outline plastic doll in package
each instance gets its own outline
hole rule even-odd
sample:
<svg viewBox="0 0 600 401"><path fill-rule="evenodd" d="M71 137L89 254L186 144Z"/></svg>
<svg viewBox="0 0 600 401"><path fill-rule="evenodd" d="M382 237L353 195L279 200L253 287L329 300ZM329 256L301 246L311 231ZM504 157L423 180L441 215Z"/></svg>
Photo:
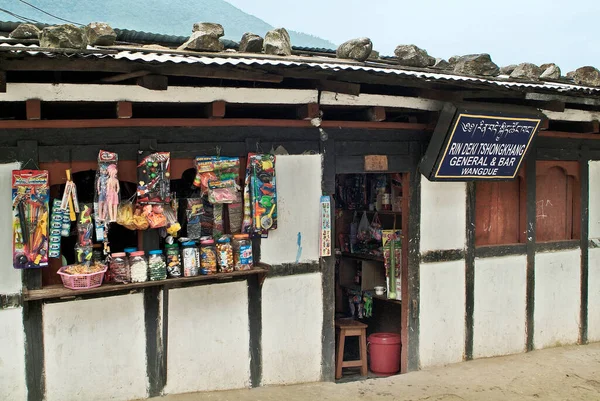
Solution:
<svg viewBox="0 0 600 401"><path fill-rule="evenodd" d="M99 222L115 222L117 218L117 212L120 199L120 186L117 176L118 170L117 166L118 156L116 153L100 150L98 157L98 168L96 176L96 191L95 198L96 220Z"/></svg>

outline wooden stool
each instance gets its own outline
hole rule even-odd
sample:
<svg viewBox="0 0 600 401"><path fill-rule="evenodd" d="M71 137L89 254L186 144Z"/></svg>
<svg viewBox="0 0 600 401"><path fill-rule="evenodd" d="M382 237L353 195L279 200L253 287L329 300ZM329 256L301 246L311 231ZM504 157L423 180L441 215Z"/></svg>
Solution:
<svg viewBox="0 0 600 401"><path fill-rule="evenodd" d="M367 363L366 331L367 325L351 319L336 319L335 324L337 335L338 344L336 356L336 369L335 378L339 380L342 376L342 368L349 367L361 367L361 376L367 376L368 372ZM350 337L353 336L359 336L360 360L344 361L344 347L346 337Z"/></svg>

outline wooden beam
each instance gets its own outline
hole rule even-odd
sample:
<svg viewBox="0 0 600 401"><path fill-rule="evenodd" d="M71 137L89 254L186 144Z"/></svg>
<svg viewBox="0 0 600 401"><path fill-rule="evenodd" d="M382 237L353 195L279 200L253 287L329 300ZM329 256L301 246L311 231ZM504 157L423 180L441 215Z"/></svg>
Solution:
<svg viewBox="0 0 600 401"><path fill-rule="evenodd" d="M53 120L27 121L23 120L0 120L0 129L21 129L54 128L60 129L71 128L101 128L124 127L282 127L309 128L313 127L310 121L277 119L232 119L180 118L142 118L120 119ZM433 126L421 123L385 122L350 121L323 121L320 125L324 128L351 128L385 130L405 130L429 132L433 130Z"/></svg>
<svg viewBox="0 0 600 401"><path fill-rule="evenodd" d="M360 94L360 84L353 83L328 80L320 80L317 85L317 89L323 91L339 93L347 94L357 96Z"/></svg>
<svg viewBox="0 0 600 401"><path fill-rule="evenodd" d="M137 85L147 89L154 90L159 90L163 91L168 89L168 76L151 74L139 77L138 77L136 81Z"/></svg>
<svg viewBox="0 0 600 401"><path fill-rule="evenodd" d="M191 87L169 86L165 91L149 91L142 87L131 85L111 85L91 84L87 85L75 84L48 84L8 83L8 92L0 97L0 101L24 101L30 98L37 98L43 101L69 101L108 102L121 101L167 103L208 103L221 100L228 103L247 104L299 104L316 103L318 99L318 91L314 89L285 89L263 88L213 87Z"/></svg>
<svg viewBox="0 0 600 401"><path fill-rule="evenodd" d="M367 117L369 121L381 122L386 120L386 112L384 107L379 106L375 106L367 109Z"/></svg>
<svg viewBox="0 0 600 401"><path fill-rule="evenodd" d="M339 106L379 106L383 107L433 111L438 111L442 109L444 102L435 100L424 99L415 97L410 97L383 95L361 94L358 96L328 92L321 92L320 105Z"/></svg>
<svg viewBox="0 0 600 401"><path fill-rule="evenodd" d="M132 103L127 101L119 101L121 102L117 102L117 108L116 106L117 114L117 118L122 119L128 119L132 117Z"/></svg>
<svg viewBox="0 0 600 401"><path fill-rule="evenodd" d="M136 71L129 73L125 73L114 75L109 77L103 78L98 81L101 83L115 83L124 81L130 79L141 77L150 74L150 72L145 70L140 70L142 71Z"/></svg>
<svg viewBox="0 0 600 401"><path fill-rule="evenodd" d="M226 101L215 101L205 106L204 113L205 117L214 119L217 118L221 118L225 117L226 107Z"/></svg>
<svg viewBox="0 0 600 401"><path fill-rule="evenodd" d="M320 116L320 112L319 105L316 103L309 103L305 105L302 105L298 108L297 113L298 118L302 120L311 120Z"/></svg>
<svg viewBox="0 0 600 401"><path fill-rule="evenodd" d="M541 137L558 138L581 139L585 139L600 140L600 134L582 133L565 132L551 131L541 131L538 135Z"/></svg>
<svg viewBox="0 0 600 401"><path fill-rule="evenodd" d="M581 104L591 106L600 106L600 98L583 97L554 94L528 93L525 94L525 99L529 100L546 101L559 101L565 103L577 104Z"/></svg>
<svg viewBox="0 0 600 401"><path fill-rule="evenodd" d="M5 71L0 71L0 93L5 93L7 89L7 76Z"/></svg>
<svg viewBox="0 0 600 401"><path fill-rule="evenodd" d="M116 60L108 58L102 59L77 59L71 58L33 59L26 57L17 59L6 59L2 61L2 68L6 71L60 71L95 72L132 73L140 68L140 63L127 60ZM158 65L144 65L144 69L154 74L173 76L180 76L202 78L279 83L283 80L283 76L254 70L249 72L240 68L219 66L215 67L196 64L182 64L163 63Z"/></svg>
<svg viewBox="0 0 600 401"><path fill-rule="evenodd" d="M572 109L566 109L562 112L559 112L547 110L540 110L545 114L547 118L551 120L562 121L585 122L590 122L596 120L600 120L600 111L592 111Z"/></svg>
<svg viewBox="0 0 600 401"><path fill-rule="evenodd" d="M547 100L549 101L544 101L540 102L540 108L551 111L556 112L564 112L565 110L565 104L563 101L557 100Z"/></svg>
<svg viewBox="0 0 600 401"><path fill-rule="evenodd" d="M41 118L41 100L39 99L27 99L26 102L26 119L29 120L40 120Z"/></svg>

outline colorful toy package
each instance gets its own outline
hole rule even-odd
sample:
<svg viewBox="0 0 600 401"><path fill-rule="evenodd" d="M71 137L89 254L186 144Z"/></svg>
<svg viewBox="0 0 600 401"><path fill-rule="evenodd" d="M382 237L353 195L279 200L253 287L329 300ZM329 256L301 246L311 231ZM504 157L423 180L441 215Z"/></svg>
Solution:
<svg viewBox="0 0 600 401"><path fill-rule="evenodd" d="M13 170L12 175L12 196L13 206L12 210L13 232L13 267L17 269L30 268L40 268L48 265L49 243L48 228L49 222L48 187L48 171L42 170ZM58 247L60 251L60 243Z"/></svg>
<svg viewBox="0 0 600 401"><path fill-rule="evenodd" d="M143 204L150 203L166 203L170 202L170 152L157 152L149 155L142 160L137 167L138 171L138 186L137 190L138 202Z"/></svg>
<svg viewBox="0 0 600 401"><path fill-rule="evenodd" d="M238 157L226 157L212 156L210 157L196 157L196 165L197 173L194 181L194 185L201 188L203 194L208 194L209 201L214 204L235 203L239 189L238 185L240 162Z"/></svg>
<svg viewBox="0 0 600 401"><path fill-rule="evenodd" d="M276 183L275 165L276 159L274 155L270 154L258 154L249 157L251 174L250 179L250 192L252 200L252 210L253 232L265 234L269 230L273 230L277 228L277 206Z"/></svg>

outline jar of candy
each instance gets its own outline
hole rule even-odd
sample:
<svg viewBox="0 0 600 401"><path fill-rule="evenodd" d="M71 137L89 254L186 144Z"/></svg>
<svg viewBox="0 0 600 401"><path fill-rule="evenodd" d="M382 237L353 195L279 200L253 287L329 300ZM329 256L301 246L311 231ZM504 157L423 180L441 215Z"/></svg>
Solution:
<svg viewBox="0 0 600 401"><path fill-rule="evenodd" d="M184 274L185 277L191 277L199 275L200 265L200 256L199 251L194 241L189 241L182 244L182 254Z"/></svg>
<svg viewBox="0 0 600 401"><path fill-rule="evenodd" d="M181 277L182 273L180 255L179 250L179 246L176 242L172 244L166 244L165 249L166 247L166 252L167 272L168 276L172 278L176 278Z"/></svg>
<svg viewBox="0 0 600 401"><path fill-rule="evenodd" d="M248 234L236 234L233 238L233 244L234 268L236 271L241 270L251 270L253 267L252 242Z"/></svg>
<svg viewBox="0 0 600 401"><path fill-rule="evenodd" d="M131 253L129 259L129 263L131 274L131 281L135 283L136 282L143 282L147 281L148 277L148 265L146 260L144 251L136 251Z"/></svg>
<svg viewBox="0 0 600 401"><path fill-rule="evenodd" d="M164 255L162 250L149 250L148 267L148 275L150 280L153 281L165 280L167 276L166 263Z"/></svg>
<svg viewBox="0 0 600 401"><path fill-rule="evenodd" d="M126 256L131 256L129 255L133 252L136 252L137 250L137 248L135 247L126 247L128 248L124 248L124 252L128 255Z"/></svg>
<svg viewBox="0 0 600 401"><path fill-rule="evenodd" d="M109 266L109 270L108 274L109 282L118 283L127 283L131 282L131 275L130 271L129 262L124 252L119 253L115 253L111 254L111 258Z"/></svg>
<svg viewBox="0 0 600 401"><path fill-rule="evenodd" d="M201 260L202 274L213 274L217 273L217 253L214 241L213 239L208 239L201 242Z"/></svg>
<svg viewBox="0 0 600 401"><path fill-rule="evenodd" d="M234 271L233 249L230 238L226 236L222 236L217 242L218 268L219 271L223 273L229 273Z"/></svg>

